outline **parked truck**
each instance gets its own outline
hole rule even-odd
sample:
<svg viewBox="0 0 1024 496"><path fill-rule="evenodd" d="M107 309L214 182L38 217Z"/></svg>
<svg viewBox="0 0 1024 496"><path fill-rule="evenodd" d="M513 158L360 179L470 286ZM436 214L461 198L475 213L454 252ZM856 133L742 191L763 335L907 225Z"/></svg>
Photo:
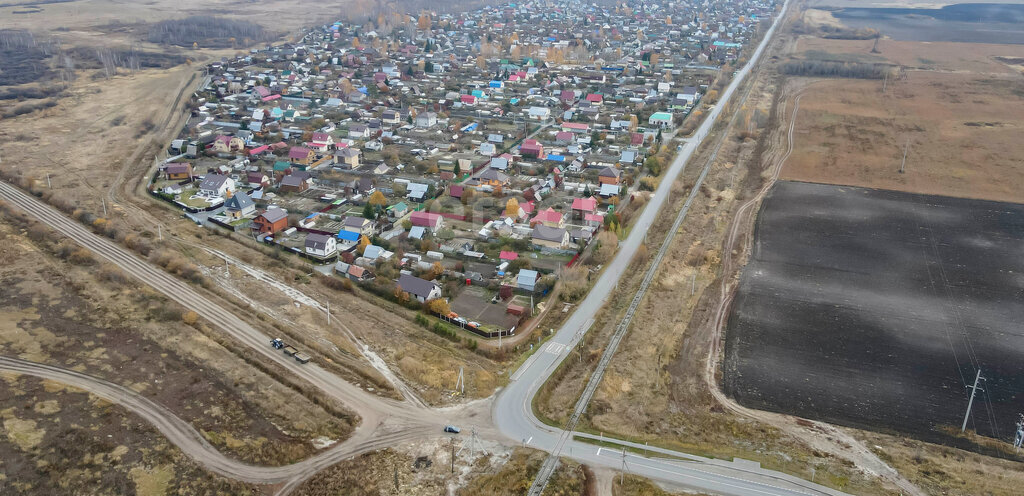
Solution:
<svg viewBox="0 0 1024 496"><path fill-rule="evenodd" d="M277 339L273 339L270 343L273 348L282 350L285 354L294 358L300 363L308 363L311 359L310 355L300 352L295 348L289 345L279 338Z"/></svg>

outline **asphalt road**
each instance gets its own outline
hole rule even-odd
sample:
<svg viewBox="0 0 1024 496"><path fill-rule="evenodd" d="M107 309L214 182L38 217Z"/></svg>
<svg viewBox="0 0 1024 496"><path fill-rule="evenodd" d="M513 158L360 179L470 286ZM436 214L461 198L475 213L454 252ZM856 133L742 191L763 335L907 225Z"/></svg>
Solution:
<svg viewBox="0 0 1024 496"><path fill-rule="evenodd" d="M774 34L776 23L769 30L748 63L736 73L732 81L722 93L719 103L695 132L694 138L686 141L628 236L620 245L619 253L606 267L591 291L559 330L512 375L509 385L499 393L493 407L492 416L499 430L511 440L545 451L559 450L562 455L590 465L621 469L624 464L628 472L682 487L723 494L747 495L842 494L830 489L793 478L784 474L757 468L756 464L720 462L661 449L660 454L691 460L685 462L671 461L600 449L594 445L576 440L580 433L568 433L542 423L532 412L532 401L539 389L593 323L593 317L604 305L613 288L631 262L647 231L667 201L673 183L712 129L725 106L756 64ZM788 0L777 18L782 18L788 8Z"/></svg>
<svg viewBox="0 0 1024 496"><path fill-rule="evenodd" d="M362 421L351 438L308 460L283 467L257 467L233 461L216 452L196 431L164 408L120 386L68 370L9 359L0 360L0 368L74 384L120 404L152 422L168 439L210 470L240 480L265 483L284 483L279 492L286 493L318 470L355 454L392 445L411 439L433 437L441 425L456 417L464 427L476 427L483 437L498 436L485 415L480 415L473 407L433 409L377 397L343 381L314 363L302 365L268 346L270 338L191 287L124 248L92 232L37 199L5 183L0 183L0 196L130 274L188 308L269 361L273 361L354 410ZM669 195L671 185L716 122L724 105L720 103L685 144L617 255L602 274L594 288L561 329L513 375L510 385L498 395L491 413L503 436L539 449L552 450L563 433L538 421L529 407L536 392L592 322L592 317L603 304L615 282L620 278ZM840 494L784 474L762 470L748 462L727 462L707 459L661 449L650 449L657 454L651 458L610 450L571 439L563 444L563 454L588 464L619 469L686 488L733 495ZM756 63L776 28L772 26L748 63L736 75L721 97L721 102L727 102Z"/></svg>

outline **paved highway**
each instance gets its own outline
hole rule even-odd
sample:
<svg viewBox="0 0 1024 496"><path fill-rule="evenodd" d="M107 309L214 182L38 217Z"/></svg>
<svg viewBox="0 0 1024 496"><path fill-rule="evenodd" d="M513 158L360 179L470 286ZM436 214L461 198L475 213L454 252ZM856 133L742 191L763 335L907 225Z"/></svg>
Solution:
<svg viewBox="0 0 1024 496"><path fill-rule="evenodd" d="M775 472L761 469L754 464L742 461L735 463L706 459L668 450L657 450L661 456L673 456L689 461L671 461L618 452L576 440L581 434L551 427L539 421L532 411L532 401L539 389L593 323L593 317L604 305L613 288L631 262L647 231L667 201L673 183L717 121L723 109L759 60L779 23L775 21L746 65L738 71L721 96L719 103L695 132L693 139L687 140L627 238L621 243L618 254L607 266L590 292L554 336L550 339L513 374L509 385L500 392L493 407L492 416L499 430L514 441L593 465L621 469L624 465L629 472L668 483L721 494L756 495L842 494L836 491ZM788 0L776 19L781 19L788 8Z"/></svg>
<svg viewBox="0 0 1024 496"><path fill-rule="evenodd" d="M268 346L270 338L209 299L194 288L107 239L97 235L42 202L9 185L0 182L0 196L130 274L198 314L268 361L273 361L355 411L362 421L351 438L331 449L302 462L282 467L256 467L226 458L205 441L191 426L174 416L170 411L124 387L72 371L8 358L0 359L0 369L53 379L79 387L120 404L149 421L183 451L214 472L240 480L264 483L284 483L279 492L286 493L316 472L349 456L418 438L436 437L435 431L450 418L461 418L464 426L476 427L485 438L498 435L483 415L478 415L472 408L439 410L378 397L342 381L330 372L312 363L301 366ZM840 493L783 474L762 470L750 463L712 460L662 449L649 448L657 457L644 457L576 441L588 435L564 432L540 423L531 410L532 398L586 329L628 265L654 219L667 200L671 186L717 120L724 105L719 104L685 144L618 253L599 278L598 283L563 326L538 352L528 359L497 398L491 411L501 435L532 447L557 452L592 465L620 469L687 488L732 495L799 495ZM773 24L747 65L739 71L721 96L721 102L727 102L756 63L776 28ZM620 441L619 446L639 446Z"/></svg>

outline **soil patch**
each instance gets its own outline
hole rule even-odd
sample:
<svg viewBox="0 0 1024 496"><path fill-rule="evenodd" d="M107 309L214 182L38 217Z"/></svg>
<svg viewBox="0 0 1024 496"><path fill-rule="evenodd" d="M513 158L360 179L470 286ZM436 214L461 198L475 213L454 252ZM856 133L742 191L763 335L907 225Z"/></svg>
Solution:
<svg viewBox="0 0 1024 496"><path fill-rule="evenodd" d="M928 440L965 445L949 432L957 432L969 399L965 387L972 382L978 366L987 379L984 394L978 395L969 427L983 435L1004 439L1012 436L1017 413L1024 410L1024 400L1017 393L1024 388L1024 374L1018 366L1024 352L1024 336L1018 324L1024 305L1020 300L1024 259L1018 256L1024 237L1024 205L794 182L778 182L766 198L758 220L752 261L744 270L728 324L723 386L744 405L847 425L908 433Z"/></svg>

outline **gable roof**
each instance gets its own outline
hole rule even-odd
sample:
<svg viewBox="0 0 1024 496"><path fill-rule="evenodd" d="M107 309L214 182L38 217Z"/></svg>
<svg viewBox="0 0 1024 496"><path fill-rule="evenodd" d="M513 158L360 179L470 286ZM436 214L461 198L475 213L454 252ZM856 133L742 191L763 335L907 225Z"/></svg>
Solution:
<svg viewBox="0 0 1024 496"><path fill-rule="evenodd" d="M287 213L284 209L278 208L270 208L259 216L262 217L271 223L276 222L287 217Z"/></svg>
<svg viewBox="0 0 1024 496"><path fill-rule="evenodd" d="M554 228L539 224L533 229L533 237L541 240L561 243L564 239L567 232L565 229L559 228Z"/></svg>
<svg viewBox="0 0 1024 496"><path fill-rule="evenodd" d="M431 292L437 285L431 281L428 281L409 274L401 274L398 283L402 290L421 298L425 298L429 297Z"/></svg>
<svg viewBox="0 0 1024 496"><path fill-rule="evenodd" d="M325 250L327 246L328 241L332 238L326 235L314 233L311 233L307 235L305 242L305 246L308 248L312 248L318 250Z"/></svg>
<svg viewBox="0 0 1024 496"><path fill-rule="evenodd" d="M219 190L229 178L226 176L219 174L208 174L199 185L199 190Z"/></svg>
<svg viewBox="0 0 1024 496"><path fill-rule="evenodd" d="M587 198L574 198L571 209L576 210L580 210L586 212L593 212L596 208L597 204L597 200L592 197Z"/></svg>
<svg viewBox="0 0 1024 496"><path fill-rule="evenodd" d="M243 192L240 192L235 194L225 202L225 207L230 210L241 210L255 205L249 195Z"/></svg>

